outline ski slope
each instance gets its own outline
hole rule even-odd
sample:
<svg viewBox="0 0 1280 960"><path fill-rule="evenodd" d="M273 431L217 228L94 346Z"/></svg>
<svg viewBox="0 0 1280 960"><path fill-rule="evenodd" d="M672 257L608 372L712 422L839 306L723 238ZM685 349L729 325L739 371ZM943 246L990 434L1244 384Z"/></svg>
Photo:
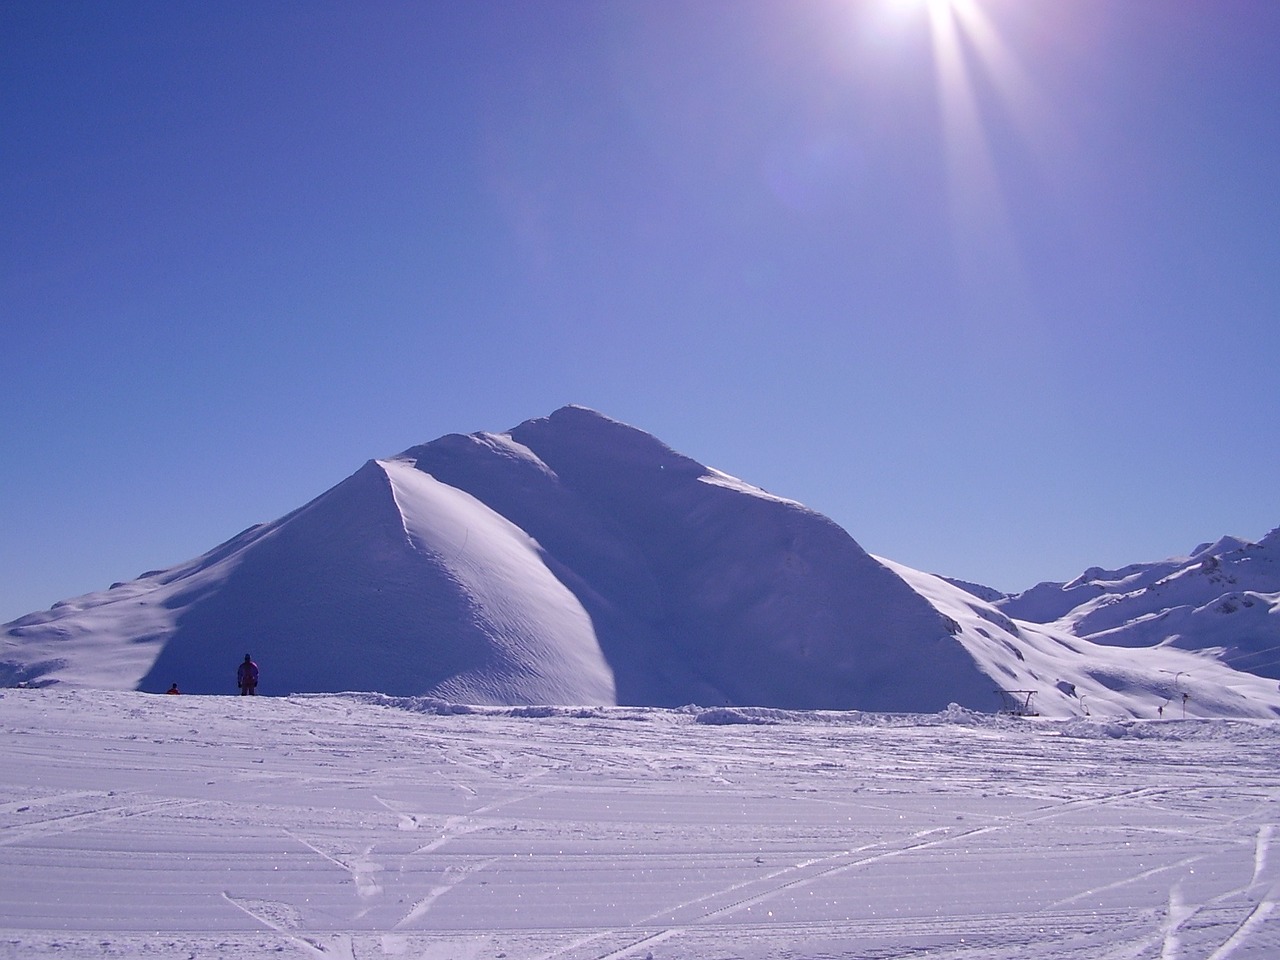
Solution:
<svg viewBox="0 0 1280 960"><path fill-rule="evenodd" d="M954 709L928 716L723 708L464 708L424 699L353 693L270 698L194 697L54 687L0 690L0 957L287 957L536 960L707 958L1109 958L1131 960L1269 960L1280 955L1280 813L1280 722L1252 720L1017 720Z"/></svg>

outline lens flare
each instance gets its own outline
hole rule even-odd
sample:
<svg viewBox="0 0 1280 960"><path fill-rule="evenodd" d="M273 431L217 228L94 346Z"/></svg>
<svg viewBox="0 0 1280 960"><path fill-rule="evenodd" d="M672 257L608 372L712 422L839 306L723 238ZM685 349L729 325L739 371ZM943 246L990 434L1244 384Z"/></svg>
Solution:
<svg viewBox="0 0 1280 960"><path fill-rule="evenodd" d="M927 20L946 159L953 246L958 278L965 287L982 290L986 301L999 289L1009 298L1004 314L1027 312L1030 303L1025 270L1015 238L1009 204L1000 181L992 132L984 117L993 118L992 108L981 96L993 95L1023 142L1042 154L1048 113L1029 75L1021 66L980 0L913 0ZM986 82L978 84L978 70Z"/></svg>

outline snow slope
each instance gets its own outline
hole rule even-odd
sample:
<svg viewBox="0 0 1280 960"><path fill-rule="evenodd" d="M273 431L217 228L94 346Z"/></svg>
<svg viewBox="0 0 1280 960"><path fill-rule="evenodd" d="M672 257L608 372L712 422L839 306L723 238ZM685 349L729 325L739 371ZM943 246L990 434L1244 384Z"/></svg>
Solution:
<svg viewBox="0 0 1280 960"><path fill-rule="evenodd" d="M174 681L190 692L225 692L245 650L263 666L263 692L373 690L493 703L733 703L885 709L939 709L951 701L989 707L991 684L954 640L939 613L827 518L678 455L644 432L580 408L567 408L502 435L452 436L373 463L297 512L245 533L197 561L21 619L5 627L3 656L11 682L49 681L161 691ZM932 666L921 683L919 664Z"/></svg>
<svg viewBox="0 0 1280 960"><path fill-rule="evenodd" d="M1051 624L1062 631L1103 644L1145 648L1163 644L1197 650L1220 650L1223 660L1244 670L1280 680L1280 531L1279 527L1255 544L1231 536L1196 548L1191 555L1109 571L1093 567L1068 584L1043 583L1018 596L997 601L999 608L1011 617Z"/></svg>
<svg viewBox="0 0 1280 960"><path fill-rule="evenodd" d="M532 535L552 559L553 567L588 609L618 682L620 702L676 705L687 702L900 710L939 710L952 701L976 707L991 704L990 684L951 636L945 618L831 521L791 500L781 499L678 454L646 433L581 408L567 407L546 418L528 421L504 436L450 437L406 452L417 467L473 495Z"/></svg>
<svg viewBox="0 0 1280 960"><path fill-rule="evenodd" d="M612 680L581 606L539 560L536 546L527 536L465 494L399 462L371 462L349 479L282 521L254 529L195 562L15 623L9 631L19 637L54 634L49 650L67 645L66 665L51 673L64 682L162 691L175 681L189 692L226 691L233 679L227 665L249 651L264 665L264 688L291 690L378 689L388 693L456 696L478 702L613 702ZM115 659L102 664L94 653L122 649L151 653L128 662L129 673ZM143 644L132 633L140 622L149 628Z"/></svg>
<svg viewBox="0 0 1280 960"><path fill-rule="evenodd" d="M1270 718L1280 715L1277 685L1273 680L1230 668L1210 653L1167 647L1132 649L1096 643L1052 626L1013 621L995 606L944 580L882 559L932 605L957 623L956 636L977 664L1003 691L1007 707L1026 703L1033 711L1057 718L1076 715L1149 717L1172 716L1228 716Z"/></svg>
<svg viewBox="0 0 1280 960"><path fill-rule="evenodd" d="M790 712L764 709L459 708L436 701L365 694L282 698L172 697L61 687L0 692L0 958L298 958L454 960L792 960L927 957L931 960L1271 960L1280 954L1279 721L1040 721L981 716L958 709L931 715Z"/></svg>
<svg viewBox="0 0 1280 960"><path fill-rule="evenodd" d="M188 693L230 692L236 666L248 651L262 667L261 693L369 691L483 704L765 705L775 707L929 712L956 705L995 711L1008 689L1034 689L1037 710L1057 716L1083 714L1092 704L1120 715L1155 716L1165 702L1186 692L1166 680L1193 671L1197 687L1189 710L1199 715L1271 716L1280 709L1280 690L1200 657L1169 651L1134 651L1122 656L1074 639L1068 626L1022 626L964 590L872 556L828 518L680 455L645 432L579 407L567 407L501 434L451 435L368 464L325 494L282 519L247 530L199 559L17 620L0 631L0 682L162 691L175 681Z"/></svg>

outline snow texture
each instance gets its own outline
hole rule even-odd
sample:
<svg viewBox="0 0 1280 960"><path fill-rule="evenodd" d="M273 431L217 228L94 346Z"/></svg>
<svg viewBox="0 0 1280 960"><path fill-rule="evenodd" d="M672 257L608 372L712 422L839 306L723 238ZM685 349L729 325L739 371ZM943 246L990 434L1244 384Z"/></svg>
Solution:
<svg viewBox="0 0 1280 960"><path fill-rule="evenodd" d="M407 958L411 960L688 960L854 960L925 957L935 960L1271 960L1280 955L1279 721L1218 720L1012 719L962 709L915 715L791 711L767 708L474 707L430 699L367 694L253 698L164 696L61 686L0 692L0 958Z"/></svg>
<svg viewBox="0 0 1280 960"><path fill-rule="evenodd" d="M1001 610L1011 617L1053 625L1057 630L1104 644L1132 647L1172 646L1215 653L1239 669L1280 680L1280 531L1278 527L1256 544L1230 536L1198 547L1188 556L1110 570L1091 568L1070 584L1042 583L1018 596L996 601Z"/></svg>
<svg viewBox="0 0 1280 960"><path fill-rule="evenodd" d="M230 692L243 653L251 653L263 669L259 693L367 691L486 705L646 705L936 712L953 703L974 710L1157 717L1169 703L1189 715L1271 717L1280 712L1276 683L1223 667L1200 642L1154 645L1137 632L1150 607L1117 608L1135 590L1189 590L1194 572L1221 577L1230 556L1235 623L1275 622L1275 596L1256 592L1271 574L1275 536L1257 546L1236 540L1202 548L1189 560L1108 573L1095 570L1075 584L1045 585L1013 599L974 585L950 583L870 555L829 518L678 454L649 434L584 408L567 407L501 434L451 435L369 464L315 500L275 522L253 527L202 557L14 621L0 631L0 683L160 691L176 681L187 693ZM1198 607L1169 617L1212 619Z"/></svg>

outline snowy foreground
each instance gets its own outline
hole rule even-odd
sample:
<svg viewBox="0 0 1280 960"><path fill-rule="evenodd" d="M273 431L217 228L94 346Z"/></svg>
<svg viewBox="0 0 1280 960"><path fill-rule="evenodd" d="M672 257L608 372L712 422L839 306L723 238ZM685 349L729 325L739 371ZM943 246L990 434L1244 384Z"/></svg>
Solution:
<svg viewBox="0 0 1280 960"><path fill-rule="evenodd" d="M1280 722L1235 720L1020 720L953 711L933 716L639 709L451 709L439 703L354 694L275 698L185 697L51 688L0 690L0 957L404 957L418 960L668 958L1280 958Z"/></svg>

